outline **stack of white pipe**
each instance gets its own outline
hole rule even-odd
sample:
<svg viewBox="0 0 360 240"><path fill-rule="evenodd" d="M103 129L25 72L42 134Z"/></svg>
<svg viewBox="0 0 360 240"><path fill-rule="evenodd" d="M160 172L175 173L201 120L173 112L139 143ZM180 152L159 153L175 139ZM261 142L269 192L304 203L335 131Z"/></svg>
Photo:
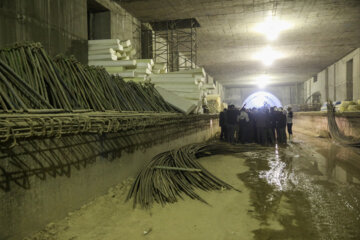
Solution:
<svg viewBox="0 0 360 240"><path fill-rule="evenodd" d="M88 56L89 61L89 65L104 66L108 73L113 75L117 75L123 77L125 81L131 81L142 82L147 80L149 75L152 73L152 68L154 65L153 59L133 59L136 53L136 49L132 45L131 41L129 40L122 41L118 39L106 39L102 40L88 40L89 50Z"/></svg>
<svg viewBox="0 0 360 240"><path fill-rule="evenodd" d="M96 63L97 61L110 60L117 60L116 56L111 54L111 49L114 51L122 51L124 47L120 44L120 40L116 39L104 39L102 40L89 40L88 43L88 55L89 65L94 65L91 63Z"/></svg>
<svg viewBox="0 0 360 240"><path fill-rule="evenodd" d="M167 91L167 97L171 93L181 98L185 101L188 101L190 107L197 106L192 111L198 111L202 109L202 103L206 95L206 88L204 88L205 80L205 73L203 68L199 68L197 69L185 70L160 74L154 74L154 73L150 75L151 82L156 86Z"/></svg>
<svg viewBox="0 0 360 240"><path fill-rule="evenodd" d="M155 63L152 70L154 72L152 73L159 74L166 73L167 71L166 63Z"/></svg>

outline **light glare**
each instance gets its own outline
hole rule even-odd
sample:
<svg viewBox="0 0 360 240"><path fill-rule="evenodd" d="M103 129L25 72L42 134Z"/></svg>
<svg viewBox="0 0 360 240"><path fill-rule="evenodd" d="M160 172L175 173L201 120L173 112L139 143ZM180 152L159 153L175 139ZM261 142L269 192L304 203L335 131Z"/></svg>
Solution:
<svg viewBox="0 0 360 240"><path fill-rule="evenodd" d="M265 22L258 24L254 29L256 32L264 34L267 38L268 40L273 41L277 39L281 31L287 30L288 29L292 27L292 25L291 24L287 22L274 19L272 17L268 17Z"/></svg>
<svg viewBox="0 0 360 240"><path fill-rule="evenodd" d="M258 60L261 60L265 66L269 66L277 59L281 57L281 55L277 52L273 50L270 46L267 46L266 48L259 52L260 53L255 54L254 58Z"/></svg>
<svg viewBox="0 0 360 240"><path fill-rule="evenodd" d="M254 108L252 107L258 108L262 107L266 103L270 106L282 107L282 105L280 101L277 97L270 93L262 91L261 91L254 93L247 97L243 103L243 105L246 104L246 107L249 108Z"/></svg>
<svg viewBox="0 0 360 240"><path fill-rule="evenodd" d="M256 80L256 84L257 84L260 89L261 87L261 89L266 87L269 83L270 77L266 75L263 75L259 76Z"/></svg>

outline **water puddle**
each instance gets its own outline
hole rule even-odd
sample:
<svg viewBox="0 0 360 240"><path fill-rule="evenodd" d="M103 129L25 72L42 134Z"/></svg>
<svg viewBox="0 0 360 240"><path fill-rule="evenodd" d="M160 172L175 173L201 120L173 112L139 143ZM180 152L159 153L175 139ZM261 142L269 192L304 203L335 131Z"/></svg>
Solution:
<svg viewBox="0 0 360 240"><path fill-rule="evenodd" d="M360 185L358 184L360 171L353 163L360 163L360 155L336 145L329 145L316 147L314 143L310 146L306 143L301 141L290 144L286 149L277 147L245 154L246 158L245 164L249 167L249 171L241 173L237 175L251 191L251 200L255 210L251 216L261 221L261 228L254 231L255 239L360 239L360 207L359 203L360 195Z"/></svg>

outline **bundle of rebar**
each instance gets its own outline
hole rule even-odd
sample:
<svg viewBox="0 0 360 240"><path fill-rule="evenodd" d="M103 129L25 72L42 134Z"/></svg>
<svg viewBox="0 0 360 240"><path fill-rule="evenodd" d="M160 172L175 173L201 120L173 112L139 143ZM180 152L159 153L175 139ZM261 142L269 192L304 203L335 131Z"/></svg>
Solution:
<svg viewBox="0 0 360 240"><path fill-rule="evenodd" d="M241 146L236 146L225 143L216 142L205 144L192 144L176 149L159 154L152 159L141 171L138 175L129 192L127 197L127 201L133 198L134 209L138 203L142 208L150 208L153 203L159 203L163 205L176 202L179 198L183 199L183 194L206 203L207 202L195 192L196 188L206 191L214 190L233 189L239 191L230 185L219 179L204 168L197 159L201 157L218 154L232 153L236 153L254 150L254 147L250 146L245 147Z"/></svg>
<svg viewBox="0 0 360 240"><path fill-rule="evenodd" d="M0 109L6 112L25 111L29 111L29 109L42 109L46 108L51 109L53 108L41 95L32 88L18 75L6 64L0 59Z"/></svg>
<svg viewBox="0 0 360 240"><path fill-rule="evenodd" d="M23 44L17 44L13 47L0 50L0 59L12 69L18 75L36 92L46 100L49 104L55 108L59 108L67 110L72 110L72 106L71 102L74 102L57 66L49 57L43 48L40 43L25 43Z"/></svg>
<svg viewBox="0 0 360 240"><path fill-rule="evenodd" d="M69 113L55 109L46 110L41 109L39 110L32 110L28 113L16 114L11 113L7 114L6 113L0 114L0 144L5 144L9 147L14 147L19 140L31 138L55 137L59 138L65 135L87 133L93 134L114 133L123 133L127 131L135 131L139 133L143 132L151 128L166 128L174 124L177 126L191 125L196 128L206 127L210 119L216 119L217 115L195 115L187 116L177 113L140 112L142 113L132 112L127 112L107 111L103 112L83 111L78 111Z"/></svg>
<svg viewBox="0 0 360 240"><path fill-rule="evenodd" d="M64 74L65 78L64 78L71 92L75 97L81 108L86 109L93 109L96 111L112 110L125 111L141 111L174 112L175 110L161 98L157 92L151 84L142 84L131 82L126 82L120 77L114 76L110 76L103 67L86 66L77 61L74 57L66 58L62 56L57 56L55 60L61 70Z"/></svg>
<svg viewBox="0 0 360 240"><path fill-rule="evenodd" d="M340 130L337 124L335 116L335 108L332 102L328 102L327 107L328 111L327 112L328 126L331 137L337 141L338 142L342 144L354 147L360 147L360 141L359 139L355 139L349 136L344 135Z"/></svg>
<svg viewBox="0 0 360 240"><path fill-rule="evenodd" d="M79 62L73 57L67 58L60 56L56 57L54 61L48 56L40 43L26 43L22 44L17 44L11 48L0 49L0 70L1 88L0 109L7 112L11 110L18 111L25 111L25 109L62 109L69 111L82 109L98 111L112 110L123 111L144 111L167 112L173 112L177 111L162 98L152 84L140 84L132 82L127 83L120 77L115 77L108 74L103 67L90 67ZM15 87L15 91L7 86L16 86L21 83L22 88Z"/></svg>

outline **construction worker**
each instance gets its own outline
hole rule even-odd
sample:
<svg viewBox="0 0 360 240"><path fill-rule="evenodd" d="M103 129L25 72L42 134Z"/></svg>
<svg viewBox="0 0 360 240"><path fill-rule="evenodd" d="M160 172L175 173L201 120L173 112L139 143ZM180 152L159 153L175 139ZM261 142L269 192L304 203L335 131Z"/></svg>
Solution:
<svg viewBox="0 0 360 240"><path fill-rule="evenodd" d="M281 107L279 110L279 114L277 120L277 130L276 128L278 135L278 143L281 144L286 144L287 142L286 131L287 119L286 115L286 111L284 111Z"/></svg>
<svg viewBox="0 0 360 240"><path fill-rule="evenodd" d="M226 121L226 114L227 110L225 107L224 109L221 113L220 111L219 120L219 125L221 128L220 140L225 140L226 142L227 138Z"/></svg>
<svg viewBox="0 0 360 240"><path fill-rule="evenodd" d="M237 123L237 118L239 114L239 110L235 108L235 106L234 105L230 105L226 113L226 119L227 137L228 143L235 144L235 132L237 128L238 122Z"/></svg>
<svg viewBox="0 0 360 240"><path fill-rule="evenodd" d="M289 141L293 140L292 139L293 132L292 131L293 119L293 115L292 108L290 107L288 107L287 118L287 128L289 136Z"/></svg>
<svg viewBox="0 0 360 240"><path fill-rule="evenodd" d="M239 122L239 128L238 141L244 144L246 140L247 134L247 130L249 121L249 117L247 112L246 111L244 107L240 110L240 113L237 118L238 124Z"/></svg>
<svg viewBox="0 0 360 240"><path fill-rule="evenodd" d="M259 144L263 145L267 145L268 141L266 140L268 139L267 132L267 128L266 130L267 124L267 112L266 114L267 109L263 107L264 108L258 109L260 110L256 113L255 118L257 134L257 140Z"/></svg>

